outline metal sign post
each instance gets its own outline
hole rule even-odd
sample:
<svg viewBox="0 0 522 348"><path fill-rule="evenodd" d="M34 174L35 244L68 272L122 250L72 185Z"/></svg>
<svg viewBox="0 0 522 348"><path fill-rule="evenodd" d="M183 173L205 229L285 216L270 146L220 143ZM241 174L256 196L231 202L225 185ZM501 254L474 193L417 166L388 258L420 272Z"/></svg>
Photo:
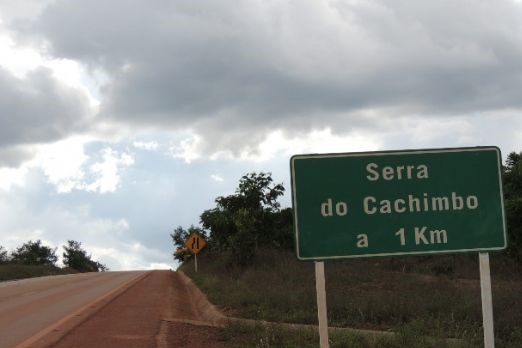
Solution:
<svg viewBox="0 0 522 348"><path fill-rule="evenodd" d="M480 274L481 296L483 320L484 342L484 348L494 348L494 330L493 317L492 294L490 273L489 254L480 252L479 254Z"/></svg>
<svg viewBox="0 0 522 348"><path fill-rule="evenodd" d="M320 344L320 348L328 348L329 346L328 328L327 315L326 298L325 281L324 266L324 262L315 261L315 266L316 290L317 301L318 315L319 328Z"/></svg>

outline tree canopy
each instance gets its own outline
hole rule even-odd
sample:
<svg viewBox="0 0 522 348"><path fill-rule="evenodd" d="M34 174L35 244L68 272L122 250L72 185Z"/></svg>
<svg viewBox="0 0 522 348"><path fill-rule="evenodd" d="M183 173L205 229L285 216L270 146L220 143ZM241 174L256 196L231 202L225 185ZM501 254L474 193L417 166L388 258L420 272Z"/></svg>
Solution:
<svg viewBox="0 0 522 348"><path fill-rule="evenodd" d="M17 263L29 265L46 265L53 266L57 261L56 250L42 244L41 239L34 242L30 240L21 246L16 249L12 254L12 262Z"/></svg>
<svg viewBox="0 0 522 348"><path fill-rule="evenodd" d="M522 152L519 153L513 152L508 155L504 169L503 185L504 189L506 216L508 233L509 233L508 247L507 251L510 256L514 257L517 261L522 262Z"/></svg>
<svg viewBox="0 0 522 348"><path fill-rule="evenodd" d="M290 208L281 210L278 198L283 195L285 190L283 184L275 184L270 173L257 173L253 172L242 176L234 194L226 196L220 196L215 199L216 207L204 211L200 216L200 221L203 228L200 232L208 235L208 249L226 253L229 257L231 263L242 265L248 264L251 260L260 246L267 245L283 248L291 248L293 244L292 233L292 213ZM184 241L190 232L178 227L171 236L178 251L174 256L177 260L182 260Z"/></svg>
<svg viewBox="0 0 522 348"><path fill-rule="evenodd" d="M64 265L73 269L80 272L93 272L106 271L108 267L98 262L92 260L90 255L81 247L81 243L73 240L68 240L67 245L62 246L64 250L63 257L63 261Z"/></svg>
<svg viewBox="0 0 522 348"><path fill-rule="evenodd" d="M2 246L0 246L0 264L5 263L9 261L8 253L6 249Z"/></svg>

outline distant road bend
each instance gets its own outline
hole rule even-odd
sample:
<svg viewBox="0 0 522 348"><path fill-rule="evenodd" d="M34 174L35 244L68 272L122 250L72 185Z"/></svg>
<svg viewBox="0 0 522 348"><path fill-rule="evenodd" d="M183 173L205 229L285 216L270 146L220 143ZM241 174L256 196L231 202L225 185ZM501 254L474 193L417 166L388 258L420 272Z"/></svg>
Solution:
<svg viewBox="0 0 522 348"><path fill-rule="evenodd" d="M46 277L4 282L0 283L0 347L4 348L19 347L31 347L37 340L75 317L80 317L88 308L107 300L147 275L145 271L134 271L130 272L117 272L89 273L69 275Z"/></svg>

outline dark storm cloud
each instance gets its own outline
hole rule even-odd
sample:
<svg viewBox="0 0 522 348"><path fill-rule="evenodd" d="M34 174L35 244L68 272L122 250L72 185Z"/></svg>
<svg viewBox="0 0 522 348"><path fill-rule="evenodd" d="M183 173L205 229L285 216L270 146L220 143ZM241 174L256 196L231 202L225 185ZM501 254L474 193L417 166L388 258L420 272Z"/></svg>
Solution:
<svg viewBox="0 0 522 348"><path fill-rule="evenodd" d="M0 147L0 168L5 167L17 167L21 163L26 160L30 159L34 154L31 150L23 147L13 146L15 147Z"/></svg>
<svg viewBox="0 0 522 348"><path fill-rule="evenodd" d="M358 112L373 109L393 110L401 115L450 115L501 109L520 109L522 101L522 12L520 4L509 1L373 1L355 2L333 1L236 1L157 1L151 2L119 0L100 1L57 1L46 9L36 21L16 24L21 36L46 38L50 44L50 52L55 56L75 59L97 68L102 67L112 79L103 91L102 116L115 122L145 126L194 129L218 147L252 142L252 128L258 135L278 127L297 132L328 126L338 131L370 126Z"/></svg>
<svg viewBox="0 0 522 348"><path fill-rule="evenodd" d="M32 72L22 79L18 79L5 70L0 68L0 104L1 108L0 115L0 165L15 165L31 154L23 146L39 143L43 143L61 139L74 132L80 131L85 125L85 119L88 114L87 109L86 99L81 93L59 84L47 69L40 69Z"/></svg>

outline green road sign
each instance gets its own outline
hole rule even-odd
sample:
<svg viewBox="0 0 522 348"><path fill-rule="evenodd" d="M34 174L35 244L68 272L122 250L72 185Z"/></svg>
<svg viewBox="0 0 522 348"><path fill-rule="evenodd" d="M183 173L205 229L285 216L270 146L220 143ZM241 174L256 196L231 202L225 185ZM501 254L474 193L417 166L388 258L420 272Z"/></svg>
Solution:
<svg viewBox="0 0 522 348"><path fill-rule="evenodd" d="M506 234L501 177L501 151L495 147L476 147L471 148L436 149L357 153L298 155L291 157L292 195L297 252L298 259L313 260L356 257L500 250L506 247Z"/></svg>

